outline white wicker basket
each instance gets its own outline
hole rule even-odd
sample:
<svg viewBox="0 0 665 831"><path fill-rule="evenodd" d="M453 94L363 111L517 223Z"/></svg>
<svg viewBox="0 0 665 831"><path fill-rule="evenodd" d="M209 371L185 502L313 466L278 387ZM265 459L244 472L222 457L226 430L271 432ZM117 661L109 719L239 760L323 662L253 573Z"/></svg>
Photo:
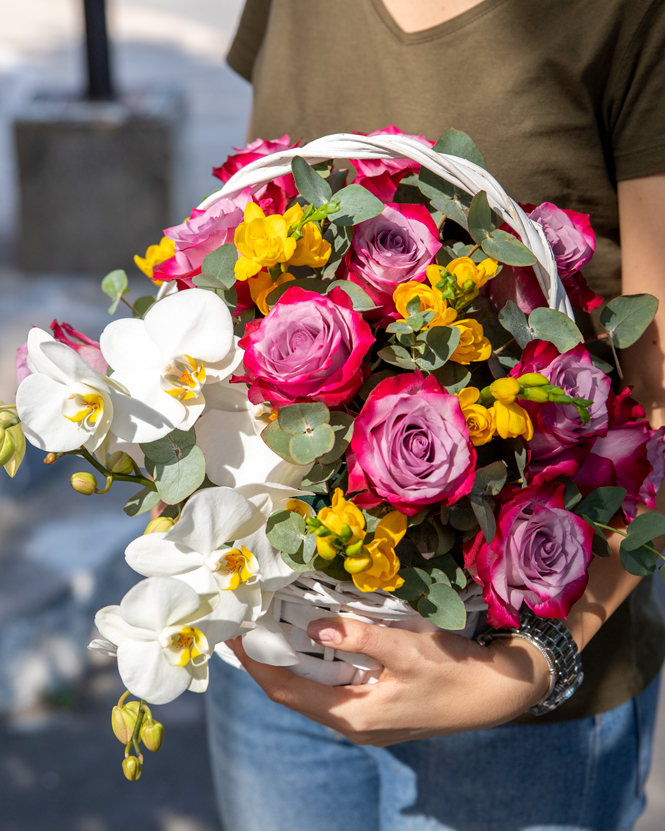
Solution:
<svg viewBox="0 0 665 831"><path fill-rule="evenodd" d="M292 157L299 155L312 164L331 159L363 159L408 158L472 195L485 190L491 207L516 233L537 258L534 270L550 307L573 318L572 307L557 272L555 259L541 226L528 218L520 207L487 171L465 159L437 153L413 138L386 134L367 136L341 133L320 138L306 145L260 158L238 171L222 188L201 203L200 209L208 208L221 198L234 196L249 187L255 190L274 179L290 173ZM276 620L301 662L288 668L295 673L329 685L372 683L378 679L382 668L374 659L318 645L307 636L306 629L310 621L326 617L347 616L369 623L421 631L432 631L438 628L426 621L405 602L380 591L363 595L351 583L343 583L318 572L299 576L295 582L275 594L268 612ZM485 607L478 587L472 584L461 594L469 614L466 628L460 634L470 637L474 634L480 613ZM240 666L230 649L222 644L215 650L226 662Z"/></svg>

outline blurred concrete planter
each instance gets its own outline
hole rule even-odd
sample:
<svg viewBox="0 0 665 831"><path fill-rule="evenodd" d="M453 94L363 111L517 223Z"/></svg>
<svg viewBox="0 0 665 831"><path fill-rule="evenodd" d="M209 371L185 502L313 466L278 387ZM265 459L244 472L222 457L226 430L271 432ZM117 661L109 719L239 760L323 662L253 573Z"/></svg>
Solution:
<svg viewBox="0 0 665 831"><path fill-rule="evenodd" d="M43 94L26 103L15 118L15 142L18 162L20 197L18 264L25 272L100 273L131 265L134 253L143 254L147 246L160 240L162 229L183 219L176 214L181 170L181 138L185 109L182 93L170 90L131 94L113 102L91 102Z"/></svg>

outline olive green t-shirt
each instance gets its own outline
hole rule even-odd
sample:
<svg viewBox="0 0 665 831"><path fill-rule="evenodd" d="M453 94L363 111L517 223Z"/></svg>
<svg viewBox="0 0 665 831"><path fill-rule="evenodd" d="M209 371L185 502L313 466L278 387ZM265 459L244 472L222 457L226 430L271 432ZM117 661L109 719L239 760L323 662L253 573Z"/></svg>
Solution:
<svg viewBox="0 0 665 831"><path fill-rule="evenodd" d="M451 20L421 32L403 33L380 0L247 0L240 26L227 58L232 68L252 82L254 91L253 134L269 140L287 134L305 140L336 132L369 132L393 124L405 132L435 139L451 126L469 133L484 155L490 171L516 201L538 204L545 201L589 214L597 236L596 253L584 273L593 289L608 298L621 292L617 181L665 172L665 3L660 0L486 0ZM648 579L643 581L583 651L585 682L568 702L538 722L589 716L612 708L641 692L656 675L665 655L665 628Z"/></svg>

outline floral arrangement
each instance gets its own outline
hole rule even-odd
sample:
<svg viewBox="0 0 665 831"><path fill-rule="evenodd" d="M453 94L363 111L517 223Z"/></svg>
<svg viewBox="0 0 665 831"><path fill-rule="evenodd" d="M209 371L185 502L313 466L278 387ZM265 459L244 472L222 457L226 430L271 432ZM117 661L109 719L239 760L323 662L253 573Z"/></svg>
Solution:
<svg viewBox="0 0 665 831"><path fill-rule="evenodd" d="M651 507L665 472L665 429L651 430L641 407L611 379L615 369L591 351L572 317L549 307L533 269L537 259L492 210L485 191L472 196L408 159L357 160L355 182L329 161L312 167L294 152L291 174L196 210L135 262L158 290L129 302L127 274L114 270L102 283L114 314L122 301L133 315L111 321L97 343L64 323L32 329L17 359L17 402L0 410L0 463L14 476L27 441L46 452L46 464L70 453L84 458L94 470L73 475L72 486L83 495L102 494L119 481L139 486L124 508L130 516L154 512L145 532L125 550L128 564L146 578L95 617L101 637L92 646L115 656L127 691L113 711L113 729L126 748L123 769L129 780L141 776L141 746L159 750L164 732L147 705L167 703L188 689L202 693L208 684L208 662L216 647L241 634L247 654L260 661L293 666L299 661L275 614L273 595L307 573L326 576L357 593L389 593L434 626L460 631L467 626L467 597L481 594L489 626L517 626L523 603L542 617L564 618L584 592L591 558L610 554L604 532L622 528L621 563L633 574L650 574L662 558L651 541L665 530L665 518L655 513L638 514L639 503ZM523 208L546 234L571 303L587 313L604 302L588 288L581 271L593 255L595 238L586 216L547 203ZM600 312L601 332L590 345L609 344L621 374L617 350L636 342L652 320L658 303L647 294L613 299ZM213 171L223 182L261 156L296 146L287 137L275 142L254 141ZM484 159L468 136L450 129L433 148L484 167Z"/></svg>

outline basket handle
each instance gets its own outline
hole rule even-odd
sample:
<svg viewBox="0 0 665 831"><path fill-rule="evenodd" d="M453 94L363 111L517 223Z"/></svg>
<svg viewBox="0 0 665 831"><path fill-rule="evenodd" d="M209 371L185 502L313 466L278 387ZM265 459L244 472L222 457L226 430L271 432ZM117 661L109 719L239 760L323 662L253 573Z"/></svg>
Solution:
<svg viewBox="0 0 665 831"><path fill-rule="evenodd" d="M199 205L200 210L208 208L221 198L233 197L248 187L257 188L291 172L291 161L297 154L311 164L331 159L368 159L407 158L419 164L472 196L482 191L486 192L490 206L517 234L526 247L533 253L537 260L533 268L550 308L561 311L574 320L572 308L558 273L555 258L541 226L529 219L521 208L504 190L494 177L481 167L463 158L438 153L410 136L383 134L372 136L341 133L319 138L302 147L289 149L257 159L235 173L221 189L207 198Z"/></svg>

